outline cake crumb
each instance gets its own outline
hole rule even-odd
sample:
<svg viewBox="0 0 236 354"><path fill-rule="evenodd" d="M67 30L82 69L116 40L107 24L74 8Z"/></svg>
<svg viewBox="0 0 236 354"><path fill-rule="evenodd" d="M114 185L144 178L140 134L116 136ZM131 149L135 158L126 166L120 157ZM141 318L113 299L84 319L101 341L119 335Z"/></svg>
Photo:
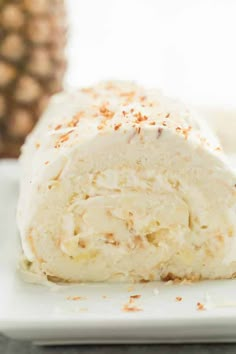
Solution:
<svg viewBox="0 0 236 354"><path fill-rule="evenodd" d="M149 283L151 281L147 279L142 279L141 278L140 283Z"/></svg>
<svg viewBox="0 0 236 354"><path fill-rule="evenodd" d="M65 299L75 301L81 300L85 300L87 298L80 296L67 296L67 298Z"/></svg>
<svg viewBox="0 0 236 354"><path fill-rule="evenodd" d="M148 117L144 115L140 112L136 113L133 115L137 118L136 119L135 123L140 123L147 120L148 118Z"/></svg>
<svg viewBox="0 0 236 354"><path fill-rule="evenodd" d="M81 117L83 116L84 112L82 111L80 112L79 112L74 116L70 122L68 122L67 126L70 127L76 127L79 122Z"/></svg>
<svg viewBox="0 0 236 354"><path fill-rule="evenodd" d="M70 134L74 131L72 130L69 131L61 136L60 137L54 146L56 148L60 148L61 144L69 140L69 138Z"/></svg>
<svg viewBox="0 0 236 354"><path fill-rule="evenodd" d="M62 126L63 125L59 124L53 129L55 130L59 130Z"/></svg>
<svg viewBox="0 0 236 354"><path fill-rule="evenodd" d="M163 129L159 127L157 130L157 139L161 136Z"/></svg>
<svg viewBox="0 0 236 354"><path fill-rule="evenodd" d="M188 128L184 129L182 129L182 132L184 136L185 140L187 140L189 133L192 129L192 128L190 125Z"/></svg>
<svg viewBox="0 0 236 354"><path fill-rule="evenodd" d="M133 299L137 299L141 298L141 295L139 294L137 295L131 295L130 298Z"/></svg>
<svg viewBox="0 0 236 354"><path fill-rule="evenodd" d="M125 305L124 306L122 310L125 312L139 312L144 310L138 307L133 306L131 307L127 304Z"/></svg>
<svg viewBox="0 0 236 354"><path fill-rule="evenodd" d="M198 311L202 311L206 309L205 308L203 304L199 302L197 302L197 309Z"/></svg>
<svg viewBox="0 0 236 354"><path fill-rule="evenodd" d="M127 312L136 312L143 311L143 309L137 306L135 306L135 300L140 298L142 296L140 295L131 295L129 298L129 299L128 303L124 304L123 309L122 307L122 311Z"/></svg>
<svg viewBox="0 0 236 354"><path fill-rule="evenodd" d="M114 127L115 132L117 130L121 127L122 124L120 122L118 125L117 123Z"/></svg>
<svg viewBox="0 0 236 354"><path fill-rule="evenodd" d="M142 103L144 101L148 98L145 96L140 96L139 98Z"/></svg>
<svg viewBox="0 0 236 354"><path fill-rule="evenodd" d="M101 106L99 110L99 111L103 117L107 118L108 119L114 118L113 117L115 113L111 111L107 108L105 104Z"/></svg>
<svg viewBox="0 0 236 354"><path fill-rule="evenodd" d="M178 296L177 295L176 300L177 302L181 302L182 301L182 297Z"/></svg>

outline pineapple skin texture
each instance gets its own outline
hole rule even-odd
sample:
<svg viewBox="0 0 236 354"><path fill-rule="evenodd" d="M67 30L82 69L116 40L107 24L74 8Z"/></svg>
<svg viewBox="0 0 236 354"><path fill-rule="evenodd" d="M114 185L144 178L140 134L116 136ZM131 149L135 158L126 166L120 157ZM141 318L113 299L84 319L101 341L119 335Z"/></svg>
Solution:
<svg viewBox="0 0 236 354"><path fill-rule="evenodd" d="M13 157L18 157L20 153L20 149L26 137L38 120L46 106L51 95L61 90L66 66L65 49L67 33L65 5L63 0L0 0L0 158Z"/></svg>

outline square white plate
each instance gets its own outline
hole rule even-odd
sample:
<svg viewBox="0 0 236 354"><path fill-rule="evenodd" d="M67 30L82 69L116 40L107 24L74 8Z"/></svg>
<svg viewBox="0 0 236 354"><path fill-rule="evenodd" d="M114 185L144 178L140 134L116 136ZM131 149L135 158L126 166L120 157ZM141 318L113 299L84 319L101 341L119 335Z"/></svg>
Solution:
<svg viewBox="0 0 236 354"><path fill-rule="evenodd" d="M15 215L18 187L18 168L15 161L1 161L0 166L0 313L0 331L6 335L18 339L27 339L39 344L94 343L169 342L236 341L236 280L222 281L207 281L194 284L183 284L179 285L159 283L133 284L85 284L73 286L56 286L51 288L45 286L26 283L21 279L17 271L17 262L19 254L19 244L15 221ZM135 305L142 311L126 312L123 308L131 295L142 295L139 299L134 300ZM203 310L198 310L198 301L204 306ZM76 300L67 299L75 296L82 297ZM177 301L175 297L181 297L183 301Z"/></svg>

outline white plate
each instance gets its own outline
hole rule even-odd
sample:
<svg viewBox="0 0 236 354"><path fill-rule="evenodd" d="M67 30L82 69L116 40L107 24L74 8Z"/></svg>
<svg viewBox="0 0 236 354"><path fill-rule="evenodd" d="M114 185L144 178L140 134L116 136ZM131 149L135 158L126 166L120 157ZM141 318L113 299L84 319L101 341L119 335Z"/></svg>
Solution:
<svg viewBox="0 0 236 354"><path fill-rule="evenodd" d="M16 270L19 250L15 221L15 211L17 196L17 190L18 170L15 162L3 161L0 165L0 266L0 331L6 335L18 339L27 339L39 344L94 343L169 342L236 341L236 281L209 281L192 284L186 284L178 285L158 283L138 284L88 284L73 286L49 287L24 283ZM141 295L140 299L135 300L135 305L143 311L127 312L123 311L123 307L129 301L129 295ZM68 300L68 296L81 296L81 300ZM204 305L205 310L200 311L196 308L198 302ZM182 301L176 301L176 297L182 297Z"/></svg>

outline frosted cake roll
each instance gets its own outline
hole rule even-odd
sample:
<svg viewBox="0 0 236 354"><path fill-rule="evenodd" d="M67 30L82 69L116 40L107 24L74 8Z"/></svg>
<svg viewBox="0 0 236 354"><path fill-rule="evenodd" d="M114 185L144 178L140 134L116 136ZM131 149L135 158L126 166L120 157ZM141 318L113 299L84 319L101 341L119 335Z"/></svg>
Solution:
<svg viewBox="0 0 236 354"><path fill-rule="evenodd" d="M164 96L158 91L145 89L132 83L120 82L105 82L91 88L82 89L71 93L61 93L53 98L46 112L24 146L21 158L22 173L18 211L18 222L24 254L31 271L49 278L72 282L89 281L136 281L162 279L197 279L232 278L236 271L236 174L228 162L216 138L197 116L182 104Z"/></svg>

